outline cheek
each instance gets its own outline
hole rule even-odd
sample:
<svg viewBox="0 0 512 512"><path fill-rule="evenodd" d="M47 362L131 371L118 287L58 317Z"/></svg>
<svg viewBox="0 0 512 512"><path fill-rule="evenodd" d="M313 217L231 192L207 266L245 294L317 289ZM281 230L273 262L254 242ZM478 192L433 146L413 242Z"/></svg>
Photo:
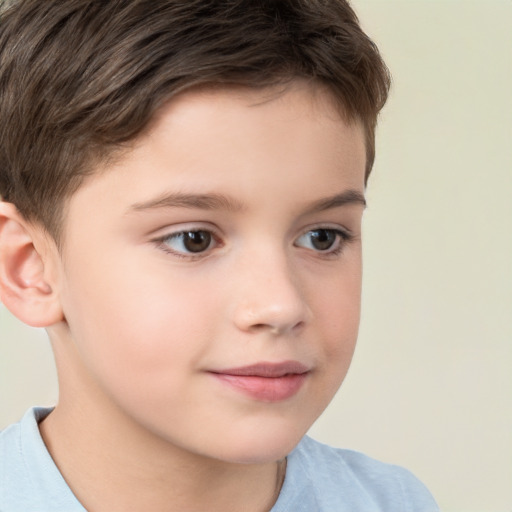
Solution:
<svg viewBox="0 0 512 512"><path fill-rule="evenodd" d="M358 335L360 316L361 286L361 265L354 264L345 272L341 272L324 285L324 293L316 295L315 311L317 312L316 319L322 342L322 355L326 371L326 388L332 396L341 384L350 366Z"/></svg>
<svg viewBox="0 0 512 512"><path fill-rule="evenodd" d="M360 265L353 265L342 272L333 276L324 286L322 292L317 294L315 309L318 313L321 325L328 335L329 339L336 340L347 343L354 342L358 331L360 317L361 297L361 276Z"/></svg>
<svg viewBox="0 0 512 512"><path fill-rule="evenodd" d="M157 276L139 266L130 266L139 272L124 274L122 267L110 268L108 284L98 276L75 273L75 279L71 279L69 296L74 300L69 304L67 317L73 339L84 363L95 376L107 386L117 388L138 387L142 381L147 390L156 389L165 381L171 381L192 366L201 356L208 331L209 318L215 317L214 305L210 299L211 293L198 294L194 287L186 280L177 276L167 278L161 273ZM196 316L201 310L201 317Z"/></svg>

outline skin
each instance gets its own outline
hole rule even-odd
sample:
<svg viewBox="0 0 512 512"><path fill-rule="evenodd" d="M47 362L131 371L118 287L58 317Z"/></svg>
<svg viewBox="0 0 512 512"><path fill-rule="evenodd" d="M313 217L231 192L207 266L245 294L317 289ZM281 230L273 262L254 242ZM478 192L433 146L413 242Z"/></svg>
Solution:
<svg viewBox="0 0 512 512"><path fill-rule="evenodd" d="M273 91L223 90L186 92L164 107L148 132L119 161L88 179L69 201L64 228L64 246L61 252L40 231L3 206L3 242L16 229L34 244L30 259L3 255L23 292L30 290L45 306L32 323L48 327L59 373L60 399L56 408L39 428L54 460L77 497L89 511L182 510L269 511L281 486L282 462L329 403L345 377L355 346L359 322L361 281L361 221L364 205L352 197L364 194L365 147L362 125L344 121L327 92L298 82L277 96ZM294 396L279 400L257 399L221 381L210 372L258 363L298 361L308 369L306 378ZM212 243L202 252L190 254L177 234L185 230L213 232ZM31 323L22 292L15 293L3 282L3 300L20 318ZM177 194L218 194L229 200L213 204L171 205ZM329 250L319 250L311 233L316 228L335 239ZM327 198L349 192L353 199L311 210Z"/></svg>

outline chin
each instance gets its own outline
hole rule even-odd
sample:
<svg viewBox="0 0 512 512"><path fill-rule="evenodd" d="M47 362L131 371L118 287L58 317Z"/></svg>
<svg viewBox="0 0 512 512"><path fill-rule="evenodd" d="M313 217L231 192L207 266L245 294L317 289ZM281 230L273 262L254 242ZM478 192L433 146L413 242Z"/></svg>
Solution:
<svg viewBox="0 0 512 512"><path fill-rule="evenodd" d="M243 464L261 464L279 461L285 458L296 446L305 434L308 429L302 429L295 425L291 426L286 426L269 428L261 427L248 432L239 432L234 434L231 438L226 440L226 444L218 458L228 462Z"/></svg>

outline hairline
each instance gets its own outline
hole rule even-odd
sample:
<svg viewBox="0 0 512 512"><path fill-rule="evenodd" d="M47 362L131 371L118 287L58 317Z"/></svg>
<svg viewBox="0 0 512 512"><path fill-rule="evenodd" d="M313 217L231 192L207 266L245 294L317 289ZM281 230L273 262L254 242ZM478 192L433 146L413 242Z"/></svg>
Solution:
<svg viewBox="0 0 512 512"><path fill-rule="evenodd" d="M271 83L258 85L254 84L209 82L197 83L173 92L158 106L149 120L136 136L124 142L101 148L104 150L103 155L93 154L84 162L85 171L78 181L78 185L72 188L60 203L59 212L55 217L55 224L49 228L37 219L34 223L40 226L55 243L60 253L65 249L65 225L70 203L75 193L89 180L104 173L113 172L134 149L141 142L152 132L160 117L169 107L172 103L189 94L220 92L252 91L264 93L270 93L261 101L248 106L255 107L280 98L292 89L298 85L306 86L310 91L314 101L329 101L336 109L336 114L346 123L350 125L360 124L363 130L366 155L368 161L369 132L366 125L359 115L350 113L346 106L330 85L310 77L292 76L284 78L276 78L275 83ZM365 186L369 172L365 167Z"/></svg>

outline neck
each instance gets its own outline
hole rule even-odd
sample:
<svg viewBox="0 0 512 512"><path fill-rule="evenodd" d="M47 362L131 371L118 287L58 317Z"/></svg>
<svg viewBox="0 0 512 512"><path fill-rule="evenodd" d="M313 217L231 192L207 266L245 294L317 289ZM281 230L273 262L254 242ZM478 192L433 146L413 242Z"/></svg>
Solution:
<svg viewBox="0 0 512 512"><path fill-rule="evenodd" d="M89 512L132 512L149 509L153 512L194 511L232 511L263 512L271 509L277 498L284 479L286 461L257 464L235 464L197 455L159 438L128 419L105 397L91 397L91 393L67 387L67 396L63 394L57 407L40 425L42 437L57 466L76 497Z"/></svg>
<svg viewBox="0 0 512 512"><path fill-rule="evenodd" d="M263 512L271 509L277 498L284 479L286 461L261 464L238 464L209 459L169 446L163 446L134 435L127 436L126 429L119 429L113 432L106 423L96 418L87 420L80 414L72 418L58 406L40 425L41 434L57 466L76 497L89 512L101 512L150 510L154 512L193 511L238 511Z"/></svg>

